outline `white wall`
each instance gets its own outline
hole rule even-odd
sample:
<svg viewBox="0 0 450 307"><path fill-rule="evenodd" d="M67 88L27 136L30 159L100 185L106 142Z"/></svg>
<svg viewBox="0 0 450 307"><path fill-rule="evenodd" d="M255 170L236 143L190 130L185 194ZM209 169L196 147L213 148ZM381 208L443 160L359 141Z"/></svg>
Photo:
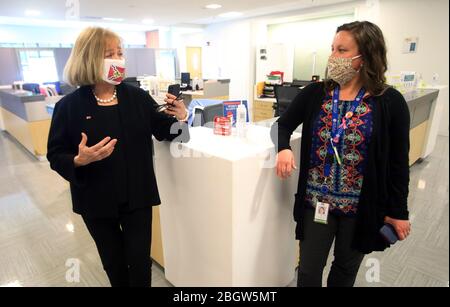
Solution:
<svg viewBox="0 0 450 307"><path fill-rule="evenodd" d="M385 35L389 51L388 56L389 64L389 71L396 73L402 71L415 71L421 73L425 82L431 83L433 74L437 73L439 77L438 83L442 85L449 85L449 0L433 0L429 1L413 0L382 0L380 8L380 15L379 24ZM449 136L449 89L441 90L438 98L444 102L444 107L440 125L439 134ZM419 37L417 53L412 54L403 54L402 51L403 40L408 37Z"/></svg>
<svg viewBox="0 0 450 307"><path fill-rule="evenodd" d="M165 43L160 41L160 48L174 48L177 50L177 54L179 62L179 66L180 72L184 72L187 70L186 53L186 47L202 47L206 46L204 35L203 31L192 33L176 29L172 29L170 39ZM202 48L202 52L205 53L205 48ZM204 66L202 62L203 68L204 70Z"/></svg>
<svg viewBox="0 0 450 307"><path fill-rule="evenodd" d="M248 21L241 21L224 25L212 25L206 28L205 33L205 39L210 42L210 46L203 49L206 51L203 57L204 74L205 78L227 78L231 79L230 86L230 99L249 99L252 95L252 89L253 85L251 77L254 75L254 50L251 45L250 41L251 35L251 23Z"/></svg>
<svg viewBox="0 0 450 307"><path fill-rule="evenodd" d="M252 30L250 21L239 21L237 22L216 24L207 26L201 32L188 34L187 33L174 31L172 33L172 42L170 46L163 46L176 48L180 62L180 71L186 71L186 47L202 47L202 69L203 78L208 79L231 79L230 88L230 99L249 99L252 93L255 57L250 41Z"/></svg>

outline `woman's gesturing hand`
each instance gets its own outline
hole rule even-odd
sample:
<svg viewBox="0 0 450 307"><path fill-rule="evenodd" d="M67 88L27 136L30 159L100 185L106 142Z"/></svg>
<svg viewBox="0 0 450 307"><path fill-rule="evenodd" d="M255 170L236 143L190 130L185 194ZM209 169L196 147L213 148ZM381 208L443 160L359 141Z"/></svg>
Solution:
<svg viewBox="0 0 450 307"><path fill-rule="evenodd" d="M110 156L114 150L114 146L117 144L117 139L112 139L109 137L104 138L104 139L95 145L89 147L86 145L88 139L86 134L82 132L82 137L81 141L79 145L79 150L78 154L74 159L75 167L84 166L94 162L102 160Z"/></svg>

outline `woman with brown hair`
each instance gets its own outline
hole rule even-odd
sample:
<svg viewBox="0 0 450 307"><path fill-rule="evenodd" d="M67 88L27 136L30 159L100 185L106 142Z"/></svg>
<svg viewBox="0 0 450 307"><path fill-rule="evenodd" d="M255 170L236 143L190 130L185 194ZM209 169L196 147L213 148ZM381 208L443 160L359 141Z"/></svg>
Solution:
<svg viewBox="0 0 450 307"><path fill-rule="evenodd" d="M332 53L328 61L326 81L307 86L301 90L288 109L272 127L272 140L278 146L277 165L277 175L283 179L288 178L296 167L295 158L289 146L292 132L303 123L298 191L295 197L294 218L297 223L296 235L300 242L300 261L298 273L298 286L322 286L322 276L333 241L335 245L334 258L328 280L328 286L353 286L364 255L376 251L381 251L389 246L379 232L385 223L391 224L400 240L404 240L410 233L409 213L407 207L409 176L409 135L410 121L408 107L402 95L394 89L386 85L385 73L387 69L386 47L382 32L375 24L366 21L344 24L338 28L332 44ZM318 209L326 207L325 216L319 214Z"/></svg>
<svg viewBox="0 0 450 307"><path fill-rule="evenodd" d="M122 83L125 73L125 62L121 41L118 35L106 29L93 27L84 30L77 39L65 69L65 76L69 83L80 87L72 93L64 97L56 104L49 133L47 157L51 167L70 183L73 211L81 215L97 247L104 268L112 286L134 286L147 287L151 285L151 265L150 254L151 238L152 206L159 205L160 201L153 165L152 135L158 140L179 141L188 142L189 132L185 123L188 116L182 100L176 100L175 96L168 94L166 100L169 107L164 114L156 111L157 105L150 95L142 89Z"/></svg>

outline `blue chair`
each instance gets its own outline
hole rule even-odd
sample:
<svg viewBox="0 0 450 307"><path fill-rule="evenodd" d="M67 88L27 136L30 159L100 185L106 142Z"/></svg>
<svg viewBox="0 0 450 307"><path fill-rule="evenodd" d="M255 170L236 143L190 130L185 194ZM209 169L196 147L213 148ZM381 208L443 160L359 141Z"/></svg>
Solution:
<svg viewBox="0 0 450 307"><path fill-rule="evenodd" d="M25 83L22 85L22 89L24 90L33 92L35 94L40 94L40 85L36 83Z"/></svg>

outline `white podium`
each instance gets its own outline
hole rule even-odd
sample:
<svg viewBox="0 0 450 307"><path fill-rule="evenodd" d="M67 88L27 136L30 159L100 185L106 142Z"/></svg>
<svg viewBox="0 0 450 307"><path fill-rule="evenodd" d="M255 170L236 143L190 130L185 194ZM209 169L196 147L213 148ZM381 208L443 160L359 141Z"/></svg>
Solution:
<svg viewBox="0 0 450 307"><path fill-rule="evenodd" d="M298 246L295 240L295 223L293 219L293 206L298 180L298 170L288 180L282 181L276 177L274 147L270 139L269 128L250 125L245 139L229 136L214 136L212 129L200 127L191 128L191 141L186 144L180 144L155 141L155 168L162 204L160 208L160 215L166 279L176 286L268 286L280 287L288 285L294 278ZM294 133L291 142L295 157L299 157L300 141L300 133Z"/></svg>

